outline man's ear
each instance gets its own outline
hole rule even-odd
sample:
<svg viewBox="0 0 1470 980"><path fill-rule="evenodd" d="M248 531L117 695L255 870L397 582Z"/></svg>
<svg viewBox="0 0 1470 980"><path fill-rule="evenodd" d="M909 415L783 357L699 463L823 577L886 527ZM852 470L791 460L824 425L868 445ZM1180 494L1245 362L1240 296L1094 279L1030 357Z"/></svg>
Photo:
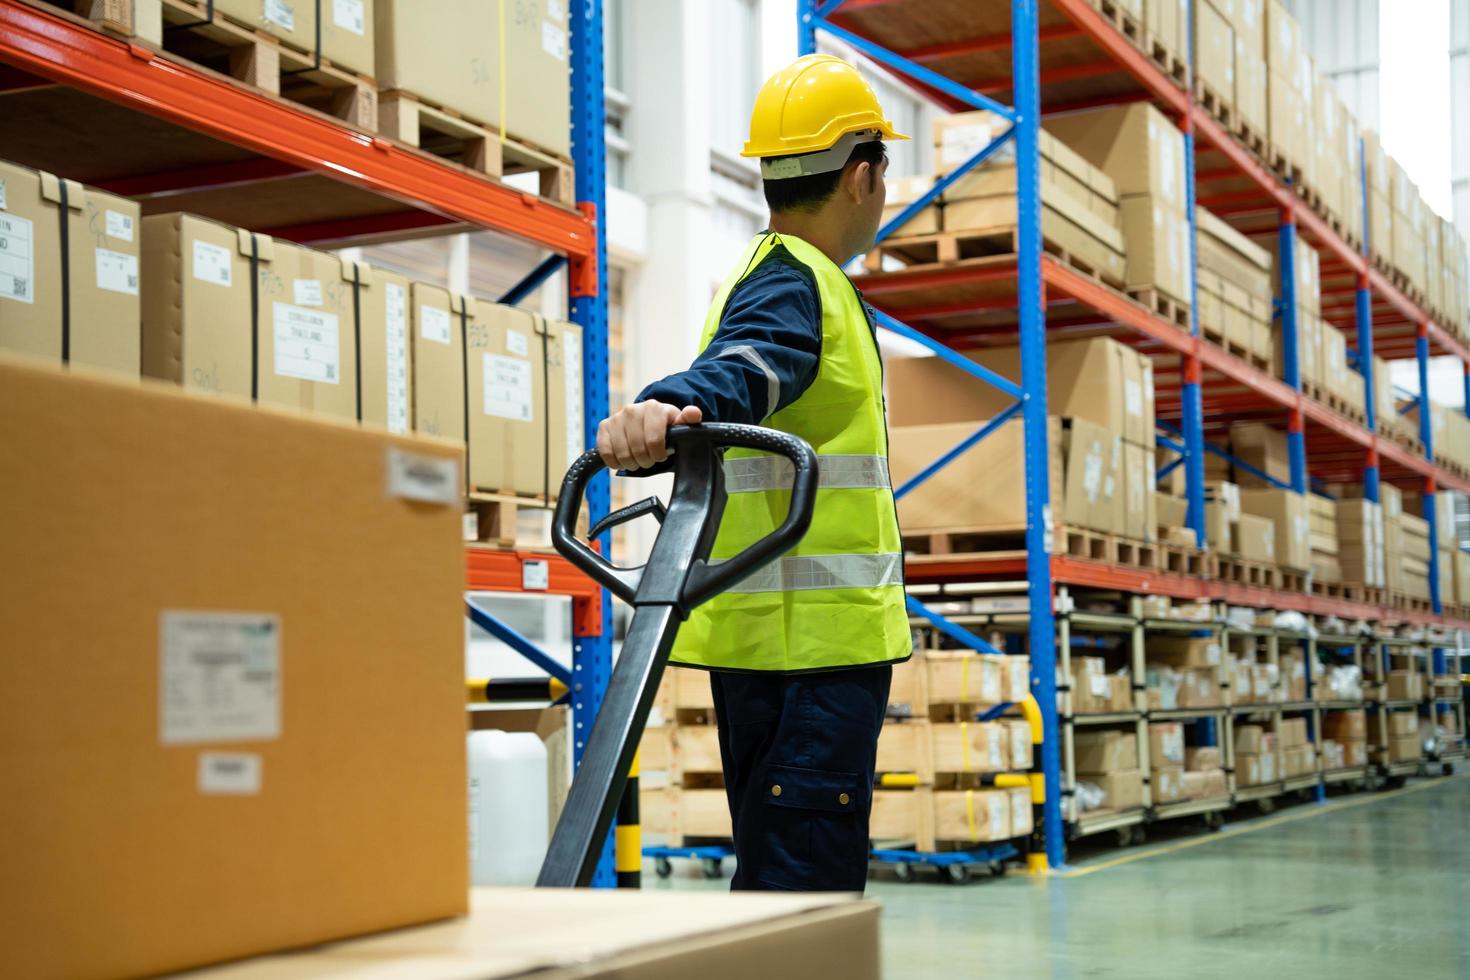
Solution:
<svg viewBox="0 0 1470 980"><path fill-rule="evenodd" d="M871 163L867 161L859 161L844 175L843 180L844 189L854 203L859 203L865 194L871 193L873 169Z"/></svg>

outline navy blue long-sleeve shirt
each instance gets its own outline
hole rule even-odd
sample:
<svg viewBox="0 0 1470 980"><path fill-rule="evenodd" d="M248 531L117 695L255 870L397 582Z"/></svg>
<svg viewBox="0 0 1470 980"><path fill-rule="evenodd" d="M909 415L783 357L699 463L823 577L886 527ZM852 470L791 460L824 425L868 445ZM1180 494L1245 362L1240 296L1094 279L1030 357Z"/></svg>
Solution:
<svg viewBox="0 0 1470 980"><path fill-rule="evenodd" d="M714 339L687 370L656 381L639 393L637 401L653 400L681 407L692 405L700 408L705 421L757 425L801 396L816 377L822 353L821 299L812 273L779 244L730 292Z"/></svg>

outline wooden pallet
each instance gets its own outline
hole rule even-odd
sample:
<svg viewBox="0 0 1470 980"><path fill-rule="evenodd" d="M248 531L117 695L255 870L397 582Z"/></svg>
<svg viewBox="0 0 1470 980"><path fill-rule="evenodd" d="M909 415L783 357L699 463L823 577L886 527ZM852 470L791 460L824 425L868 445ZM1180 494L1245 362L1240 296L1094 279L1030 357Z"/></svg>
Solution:
<svg viewBox="0 0 1470 980"><path fill-rule="evenodd" d="M1267 155L1267 143L1264 132L1257 128L1240 114L1236 113L1232 130L1235 137L1238 141L1259 158L1264 159Z"/></svg>
<svg viewBox="0 0 1470 980"><path fill-rule="evenodd" d="M1388 595L1387 607L1401 611L1417 613L1428 613L1433 611L1433 603L1428 599L1410 595L1400 591L1390 591Z"/></svg>
<svg viewBox="0 0 1470 980"><path fill-rule="evenodd" d="M1280 571L1273 563L1250 560L1234 556L1217 556L1217 569L1215 577L1222 581L1242 585L1276 590L1280 588Z"/></svg>
<svg viewBox="0 0 1470 980"><path fill-rule="evenodd" d="M1267 144L1265 160L1267 166L1285 181L1295 186L1299 186L1302 178L1302 169L1279 147L1273 144Z"/></svg>
<svg viewBox="0 0 1470 980"><path fill-rule="evenodd" d="M1016 255L1019 247L1017 225L1008 225L991 228L944 232L922 235L890 238L878 244L865 255L863 266L868 273L882 272L882 261L885 256L893 258L908 266L949 265L963 260L984 257ZM1096 267L1059 242L1043 234L1043 247L1046 252L1085 275L1114 289L1121 290L1125 284L1120 278Z"/></svg>
<svg viewBox="0 0 1470 980"><path fill-rule="evenodd" d="M1157 571L1188 577L1203 577L1206 572L1206 553L1200 549L1165 543L1156 545Z"/></svg>
<svg viewBox="0 0 1470 980"><path fill-rule="evenodd" d="M1278 588L1283 591L1295 593L1308 593L1308 583L1312 577L1310 571L1292 568L1285 566L1278 566Z"/></svg>
<svg viewBox="0 0 1470 980"><path fill-rule="evenodd" d="M543 499L504 494L473 491L467 495L465 514L465 542L526 551L554 551L550 534L553 511ZM585 534L585 517L580 526Z"/></svg>
<svg viewBox="0 0 1470 980"><path fill-rule="evenodd" d="M1145 34L1142 23L1127 10L1111 0L1089 0L1089 4L1114 26L1116 30L1131 42L1140 50L1145 50Z"/></svg>
<svg viewBox="0 0 1470 980"><path fill-rule="evenodd" d="M1312 594L1323 597L1341 599L1351 601L1356 601L1353 587L1340 582L1326 582L1314 577L1310 586Z"/></svg>
<svg viewBox="0 0 1470 980"><path fill-rule="evenodd" d="M1185 62L1172 51L1171 47L1149 32L1145 32L1145 39L1141 50L1163 73L1181 87L1186 85L1188 77L1188 68Z"/></svg>
<svg viewBox="0 0 1470 980"><path fill-rule="evenodd" d="M1229 131L1233 131L1236 117L1235 111L1229 97L1216 91L1201 79L1196 78L1194 85L1196 101Z"/></svg>
<svg viewBox="0 0 1470 980"><path fill-rule="evenodd" d="M1130 538L1118 537L1116 541L1117 564L1142 569L1158 569L1160 560L1159 547L1157 543L1141 542Z"/></svg>
<svg viewBox="0 0 1470 980"><path fill-rule="evenodd" d="M1190 313L1188 304L1177 301L1157 290L1150 287L1130 287L1126 291L1130 298L1147 308L1150 312L1167 320L1182 329L1188 330L1190 326Z"/></svg>
<svg viewBox="0 0 1470 980"><path fill-rule="evenodd" d="M200 0L161 0L162 46L165 51L259 89L328 114L368 133L378 129L378 93L374 79L335 65L318 54L301 50L247 24L237 23Z"/></svg>
<svg viewBox="0 0 1470 980"><path fill-rule="evenodd" d="M469 169L496 178L530 172L538 174L540 196L567 206L574 206L573 165L525 142L500 135L492 129L467 118L455 111L432 103L405 91L393 90L379 93L378 126L385 134L430 153L459 163Z"/></svg>

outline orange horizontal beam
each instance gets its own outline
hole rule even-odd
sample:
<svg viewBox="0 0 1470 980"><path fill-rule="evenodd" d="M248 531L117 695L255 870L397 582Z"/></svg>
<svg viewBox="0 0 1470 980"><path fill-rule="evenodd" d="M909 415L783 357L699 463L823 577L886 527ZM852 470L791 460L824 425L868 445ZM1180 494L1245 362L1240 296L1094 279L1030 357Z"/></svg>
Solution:
<svg viewBox="0 0 1470 980"><path fill-rule="evenodd" d="M315 114L169 58L149 46L119 40L14 0L0 0L0 61L283 162L314 171L447 217L507 233L567 255L580 263L595 254L595 228L584 216L506 186L470 175L436 159Z"/></svg>
<svg viewBox="0 0 1470 980"><path fill-rule="evenodd" d="M573 600L574 633L578 636L601 635L602 590L589 578L563 558L554 554L500 550L481 547L466 547L466 590L570 596ZM540 590L529 590L525 587L527 563L545 563L547 572L547 588Z"/></svg>

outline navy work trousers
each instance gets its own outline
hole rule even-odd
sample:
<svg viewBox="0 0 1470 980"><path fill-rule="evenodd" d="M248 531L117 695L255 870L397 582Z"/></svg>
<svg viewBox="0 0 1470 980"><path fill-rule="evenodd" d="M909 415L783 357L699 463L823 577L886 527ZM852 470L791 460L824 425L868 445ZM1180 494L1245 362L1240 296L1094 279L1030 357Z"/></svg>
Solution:
<svg viewBox="0 0 1470 980"><path fill-rule="evenodd" d="M801 674L711 673L711 681L737 861L731 890L863 891L867 876L869 843L868 826L874 781L876 746L887 704L892 668L887 665Z"/></svg>

